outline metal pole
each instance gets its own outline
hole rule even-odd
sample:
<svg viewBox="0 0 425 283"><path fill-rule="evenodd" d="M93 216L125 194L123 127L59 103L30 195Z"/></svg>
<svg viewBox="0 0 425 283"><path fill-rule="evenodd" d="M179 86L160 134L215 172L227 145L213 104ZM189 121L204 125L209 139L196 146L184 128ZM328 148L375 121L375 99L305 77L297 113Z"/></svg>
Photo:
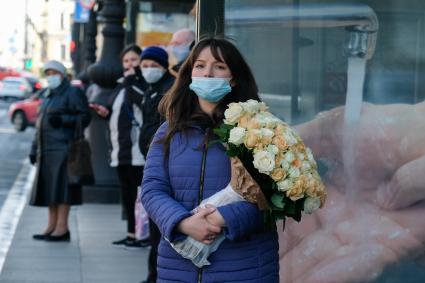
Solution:
<svg viewBox="0 0 425 283"><path fill-rule="evenodd" d="M119 55L124 45L124 38L125 32L123 28L123 22L125 15L125 0L106 0L101 2L103 6L98 13L98 22L102 23L102 29L103 43L101 47L101 54L99 60L88 68L88 74L90 79L94 84L90 86L87 92L88 96L89 102L104 104L108 103L117 80L122 74L122 69ZM94 114L92 120L87 130L88 137L92 150L92 161L96 178L96 186L87 187L84 191L84 200L91 202L119 202L119 194L118 179L114 170L109 165L108 140L107 142L108 122Z"/></svg>

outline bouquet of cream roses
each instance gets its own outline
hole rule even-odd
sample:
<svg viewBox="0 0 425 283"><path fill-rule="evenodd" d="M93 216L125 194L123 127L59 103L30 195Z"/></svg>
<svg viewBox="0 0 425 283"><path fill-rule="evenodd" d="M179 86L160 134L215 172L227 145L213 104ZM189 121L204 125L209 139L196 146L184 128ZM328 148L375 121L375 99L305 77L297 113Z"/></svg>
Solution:
<svg viewBox="0 0 425 283"><path fill-rule="evenodd" d="M323 206L326 198L326 192L317 170L317 166L310 149L306 147L298 135L285 123L270 113L263 102L248 100L249 101L229 104L224 114L225 116L224 123L214 131L226 148L226 153L231 159L232 176L230 185L201 202L200 207L210 204L220 206L239 201L248 201L256 204L264 213L265 226L273 227L275 221L287 217L300 221L302 211L308 214ZM208 246L189 237L184 240L171 243L174 249L184 257L189 259L198 267L210 264L207 259L209 255L217 249L225 238L223 233Z"/></svg>

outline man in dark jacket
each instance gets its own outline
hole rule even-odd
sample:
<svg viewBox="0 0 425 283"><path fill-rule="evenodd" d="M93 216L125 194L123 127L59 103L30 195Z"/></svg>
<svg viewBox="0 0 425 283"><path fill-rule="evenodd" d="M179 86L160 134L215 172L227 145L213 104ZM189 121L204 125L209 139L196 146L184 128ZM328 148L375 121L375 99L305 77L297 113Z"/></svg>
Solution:
<svg viewBox="0 0 425 283"><path fill-rule="evenodd" d="M140 150L144 155L146 157L150 143L154 134L161 124L161 118L158 112L157 108L160 101L173 84L175 79L168 70L168 53L163 49L156 46L151 46L144 50L141 55L141 68L143 77L147 84L144 95L129 95L133 102L142 106L143 122L140 132L139 141ZM131 92L136 92L133 89Z"/></svg>
<svg viewBox="0 0 425 283"><path fill-rule="evenodd" d="M136 99L135 103L142 105L143 123L140 131L139 144L141 152L146 156L153 136L160 125L161 119L157 109L160 101L173 84L175 79L168 71L168 53L163 49L156 46L145 48L141 55L141 68L143 76L148 85L143 96L129 96L133 99ZM157 266L157 250L161 235L156 225L150 219L150 232L151 248L149 256L148 276L147 280L143 281L147 283L156 282L157 272L156 270Z"/></svg>

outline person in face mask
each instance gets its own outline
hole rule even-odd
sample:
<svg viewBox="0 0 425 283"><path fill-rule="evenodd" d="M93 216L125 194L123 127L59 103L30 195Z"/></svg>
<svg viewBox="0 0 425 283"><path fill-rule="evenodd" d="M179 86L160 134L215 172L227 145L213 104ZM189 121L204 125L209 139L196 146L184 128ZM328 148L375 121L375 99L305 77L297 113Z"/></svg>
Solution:
<svg viewBox="0 0 425 283"><path fill-rule="evenodd" d="M171 70L173 74L177 74L182 64L189 54L190 50L194 43L195 39L195 32L189 29L185 28L186 29L181 29L173 33L173 35L167 47L167 51L170 57L170 62L172 66Z"/></svg>
<svg viewBox="0 0 425 283"><path fill-rule="evenodd" d="M249 67L236 47L224 39L209 38L200 41L195 45L179 71L175 84L160 103L159 110L166 120L157 131L150 146L143 177L141 200L147 212L159 228L162 235L158 251L158 282L266 282L279 283L278 242L276 231L263 230L263 215L256 205L246 202L238 202L218 207L206 207L193 214L192 210L204 199L223 189L231 179L231 165L223 145L210 142L216 139L212 130L223 122L225 108L229 103L246 101L250 99L259 100L257 85ZM169 243L189 236L208 245L222 232L226 236L221 246L207 259L212 263L205 268L200 269L175 251Z"/></svg>
<svg viewBox="0 0 425 283"><path fill-rule="evenodd" d="M146 157L153 136L160 125L162 119L161 118L157 109L160 101L173 84L175 79L168 71L168 53L163 49L156 46L152 46L145 48L141 55L141 68L142 74L148 86L141 101L143 116L143 124L140 131L140 136L139 143L140 149ZM151 248L149 256L148 269L148 278L143 282L156 282L157 276L156 264L157 260L157 249L160 239L160 233L156 225L150 220L150 234Z"/></svg>
<svg viewBox="0 0 425 283"><path fill-rule="evenodd" d="M30 199L30 205L48 207L48 218L47 225L42 233L33 235L33 239L49 241L70 241L70 232L68 228L68 213L71 205L78 205L82 203L82 192L80 184L72 184L68 181L67 170L67 163L69 144L76 136L76 127L86 127L89 123L90 117L87 99L80 90L72 86L66 76L66 69L62 63L53 60L46 63L43 68L49 90L40 107L36 128L36 134L32 146L30 157L31 164L37 164L37 171Z"/></svg>

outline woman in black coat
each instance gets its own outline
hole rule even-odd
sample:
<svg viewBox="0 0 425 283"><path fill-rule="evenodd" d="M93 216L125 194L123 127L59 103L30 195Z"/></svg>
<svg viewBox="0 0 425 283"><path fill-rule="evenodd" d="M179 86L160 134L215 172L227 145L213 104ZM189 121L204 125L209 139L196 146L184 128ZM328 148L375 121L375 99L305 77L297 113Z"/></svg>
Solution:
<svg viewBox="0 0 425 283"><path fill-rule="evenodd" d="M70 235L68 227L68 218L70 205L77 205L82 203L81 193L81 185L68 183L67 162L70 143L76 136L76 125L80 124L81 130L89 124L90 118L87 100L80 90L72 86L66 77L66 69L60 62L52 60L46 63L43 68L49 88L40 107L38 119L36 125L36 133L30 156L31 163L37 163L37 170L30 201L30 206L48 206L48 225L42 234L33 235L33 239L51 241L70 241Z"/></svg>
<svg viewBox="0 0 425 283"><path fill-rule="evenodd" d="M128 248L139 248L150 244L146 241L140 241L136 239L135 228L135 203L137 195L137 189L141 182L143 169L145 160L138 144L141 126L144 122L142 115L142 107L140 103L135 103L143 98L146 84L142 77L141 71L139 67L141 50L139 46L132 44L124 48L120 54L123 70L123 76L116 82L118 83L111 95L109 101L103 105L92 103L89 105L99 116L109 120L110 166L116 168L121 190L122 202L124 209L127 222L127 232L124 238L112 242L113 245Z"/></svg>

